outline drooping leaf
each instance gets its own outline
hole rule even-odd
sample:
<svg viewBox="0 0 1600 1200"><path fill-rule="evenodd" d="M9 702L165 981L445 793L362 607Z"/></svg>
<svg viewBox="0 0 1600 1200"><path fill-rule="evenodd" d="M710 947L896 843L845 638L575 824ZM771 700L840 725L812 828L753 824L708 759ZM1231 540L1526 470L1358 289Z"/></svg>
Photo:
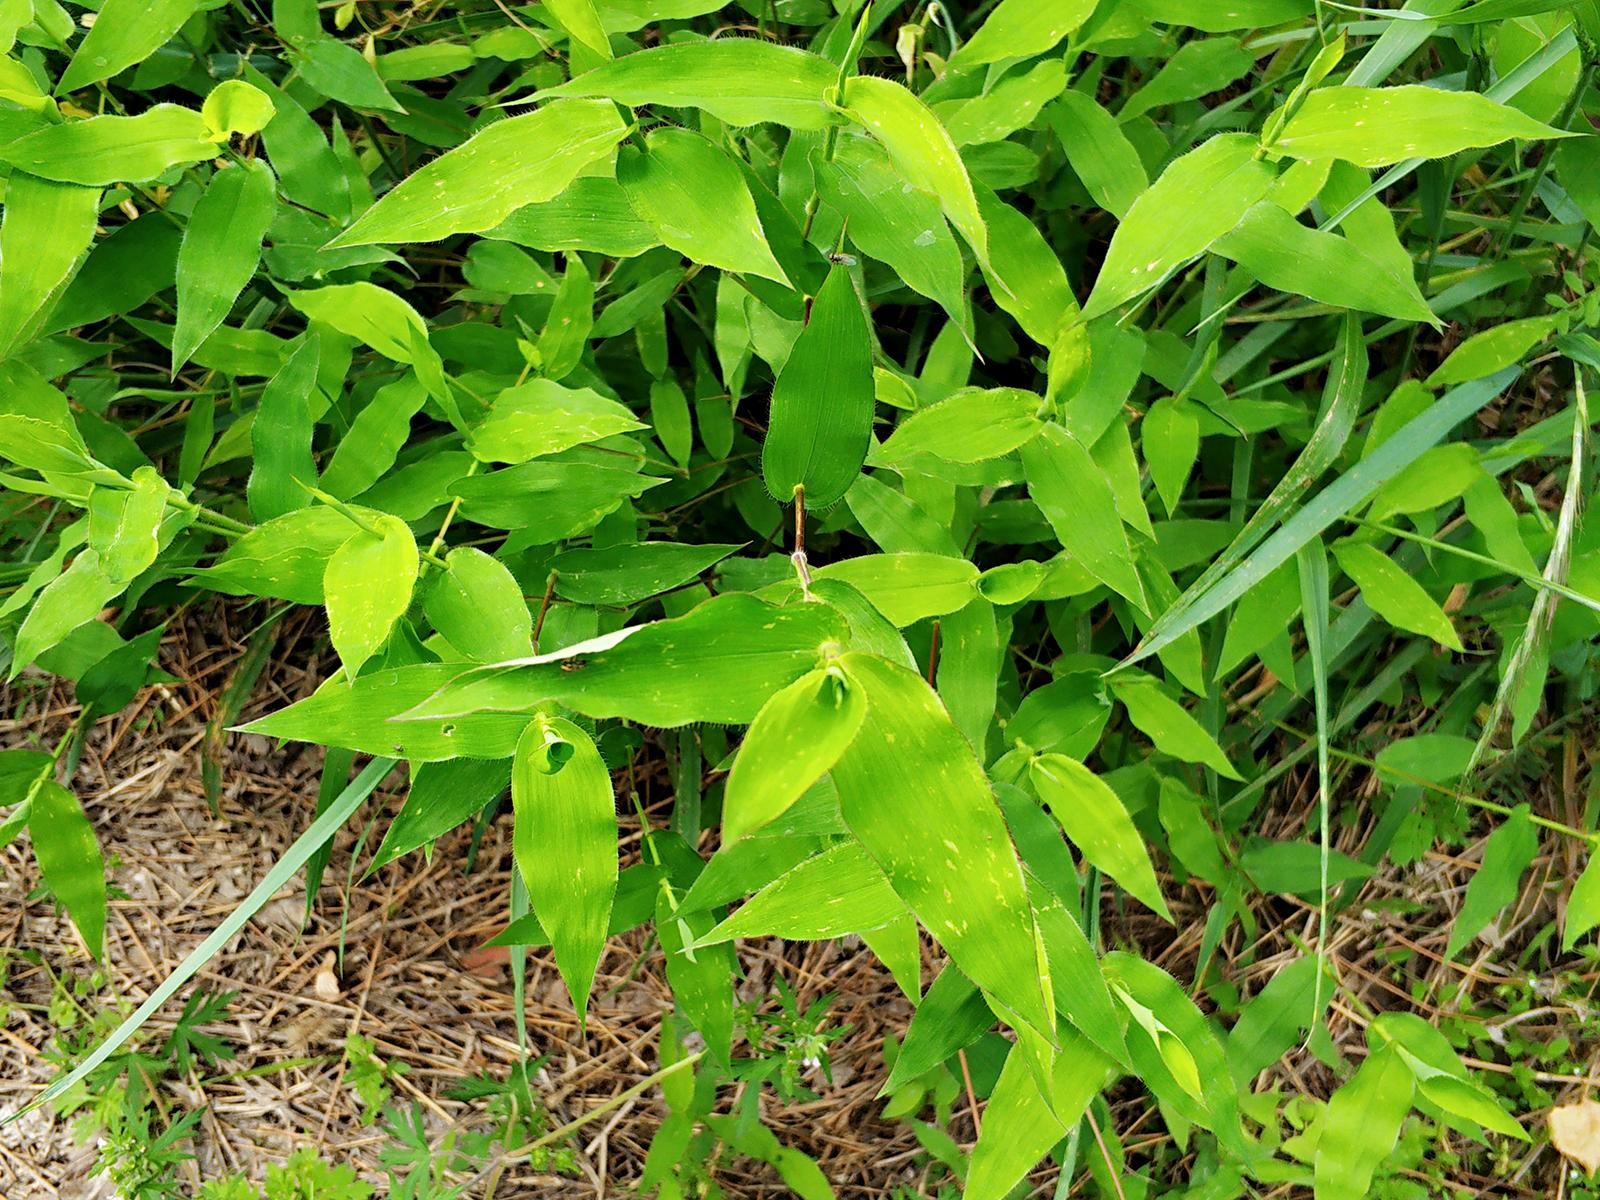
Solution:
<svg viewBox="0 0 1600 1200"><path fill-rule="evenodd" d="M723 922L697 938L696 945L708 945L744 937L771 936L806 940L836 937L878 929L905 914L905 904L890 885L881 868L858 842L846 841L798 865L766 886Z"/></svg>
<svg viewBox="0 0 1600 1200"><path fill-rule="evenodd" d="M516 820L513 845L516 862L539 920L550 936L561 975L572 996L582 1030L591 985L603 948L618 877L617 826L614 796L609 773L590 736L567 719L539 714L518 742L512 769L511 787Z"/></svg>
<svg viewBox="0 0 1600 1200"><path fill-rule="evenodd" d="M28 823L35 856L45 882L72 918L92 956L97 959L103 954L107 895L103 857L91 825L77 796L51 778L42 778L32 791Z"/></svg>
<svg viewBox="0 0 1600 1200"><path fill-rule="evenodd" d="M1163 898L1142 839L1117 794L1082 763L1061 754L1051 753L1034 760L1029 772L1033 787L1086 859L1107 874L1148 907L1170 920L1170 913Z"/></svg>
<svg viewBox="0 0 1600 1200"><path fill-rule="evenodd" d="M178 309L172 347L172 365L175 372L185 364L203 342L227 317L234 303L256 271L264 237L276 213L275 177L264 163L254 159L242 165L215 173L191 213L177 260Z"/></svg>
<svg viewBox="0 0 1600 1200"><path fill-rule="evenodd" d="M779 817L829 770L857 736L867 711L863 694L836 670L814 670L774 695L758 713L744 739L727 782L723 803L723 838L732 843Z"/></svg>
<svg viewBox="0 0 1600 1200"><path fill-rule="evenodd" d="M1341 568L1360 589L1363 598L1371 608L1391 624L1401 629L1428 637L1451 650L1462 651L1463 646L1448 616L1415 579L1375 546L1362 542L1342 541L1332 548Z"/></svg>
<svg viewBox="0 0 1600 1200"><path fill-rule="evenodd" d="M803 488L808 508L819 509L840 500L857 476L869 447L874 399L870 329L847 268L835 264L812 304L809 318L774 386L770 419L762 451L762 472L769 492L783 503L792 500L797 488Z"/></svg>
<svg viewBox="0 0 1600 1200"><path fill-rule="evenodd" d="M849 682L864 692L868 712L861 730L832 770L845 820L887 876L898 895L948 951L962 971L1006 1005L1025 1025L1050 1039L1054 1027L1041 986L1039 954L1021 871L992 791L968 743L951 722L932 690L912 672L872 656L851 652L838 661Z"/></svg>
<svg viewBox="0 0 1600 1200"><path fill-rule="evenodd" d="M1480 864L1469 883L1461 907L1454 920L1445 953L1451 959L1483 932L1499 913L1516 899L1522 875L1538 852L1538 838L1526 805L1521 805L1486 839Z"/></svg>
<svg viewBox="0 0 1600 1200"><path fill-rule="evenodd" d="M770 248L748 186L736 163L721 149L704 137L676 127L661 127L646 136L643 149L627 145L618 153L617 176L637 214L652 228L663 243L695 261L737 273L752 274L786 284L787 279Z"/></svg>
<svg viewBox="0 0 1600 1200"><path fill-rule="evenodd" d="M446 565L430 585L424 600L424 611L436 630L467 658L477 662L495 662L532 653L532 617L517 580L501 561L473 547L460 545L446 555Z"/></svg>
<svg viewBox="0 0 1600 1200"><path fill-rule="evenodd" d="M354 679L366 661L381 647L408 607L419 564L418 548L409 527L397 517L382 513L373 519L371 528L356 529L328 560L323 581L331 638L349 679Z"/></svg>
<svg viewBox="0 0 1600 1200"><path fill-rule="evenodd" d="M1249 209L1265 196L1273 180L1273 170L1256 157L1257 140L1245 134L1220 134L1176 160L1134 201L1116 230L1092 292L1082 309L1085 320L1107 313L1160 284L1167 275L1207 249L1238 223Z"/></svg>

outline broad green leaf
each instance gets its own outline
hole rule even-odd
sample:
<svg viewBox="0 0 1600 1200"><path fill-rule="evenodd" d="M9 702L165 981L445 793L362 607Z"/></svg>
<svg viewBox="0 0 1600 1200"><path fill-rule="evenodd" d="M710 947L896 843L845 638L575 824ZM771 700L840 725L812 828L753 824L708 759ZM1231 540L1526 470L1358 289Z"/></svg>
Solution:
<svg viewBox="0 0 1600 1200"><path fill-rule="evenodd" d="M1378 88L1347 86L1318 89L1309 94L1268 149L1300 159L1338 158L1365 167L1383 166L1412 158L1441 158L1466 149L1490 146L1511 139L1556 138L1570 136L1476 92L1455 92L1419 85Z"/></svg>
<svg viewBox="0 0 1600 1200"><path fill-rule="evenodd" d="M1109 681L1116 698L1124 705L1133 724L1150 738L1160 751L1182 760L1207 765L1226 778L1238 780L1242 777L1212 737L1187 710L1166 694L1154 680L1146 676L1122 674L1114 677Z"/></svg>
<svg viewBox="0 0 1600 1200"><path fill-rule="evenodd" d="M1317 973L1325 969L1315 955L1307 954L1276 970L1266 985L1244 1007L1227 1040L1228 1064L1236 1082L1247 1087L1258 1074L1300 1043L1306 1026L1322 1015L1313 1011L1317 990ZM1324 988L1322 994L1324 1006L1332 993L1332 988Z"/></svg>
<svg viewBox="0 0 1600 1200"><path fill-rule="evenodd" d="M391 242L432 242L458 232L478 232L495 227L521 206L552 200L588 165L608 152L627 133L613 105L604 101L558 100L531 113L496 122L407 177L328 245L335 247Z"/></svg>
<svg viewBox="0 0 1600 1200"><path fill-rule="evenodd" d="M520 463L622 433L645 428L625 406L588 388L571 388L545 378L536 378L498 393L488 413L471 429L467 445L477 459L488 462Z"/></svg>
<svg viewBox="0 0 1600 1200"><path fill-rule="evenodd" d="M687 467L693 450L694 433L686 395L675 379L662 378L652 381L650 392L650 424L667 455L680 467Z"/></svg>
<svg viewBox="0 0 1600 1200"><path fill-rule="evenodd" d="M1463 646L1449 617L1415 579L1378 548L1368 543L1341 541L1332 547L1334 555L1345 574L1361 589L1362 597L1374 612L1395 627L1427 637L1450 649L1462 652Z"/></svg>
<svg viewBox="0 0 1600 1200"><path fill-rule="evenodd" d="M896 627L903 628L928 617L941 615L963 609L976 595L977 568L968 560L940 554L908 552L877 555L865 555L832 563L812 571L815 579L847 582Z"/></svg>
<svg viewBox="0 0 1600 1200"><path fill-rule="evenodd" d="M772 695L820 664L825 648L845 641L843 618L819 602L778 608L744 594L732 593L712 598L684 616L631 627L549 654L461 673L433 696L417 700L409 718L449 718L480 712L529 712L552 700L593 718L619 717L660 728L699 722L749 724Z"/></svg>
<svg viewBox="0 0 1600 1200"><path fill-rule="evenodd" d="M409 718L404 715L461 674L460 663L428 663L374 671L351 681L334 674L311 696L242 727L246 732L374 753L381 749L415 763L465 758L509 759L528 722L527 714L489 712L445 718Z"/></svg>
<svg viewBox="0 0 1600 1200"><path fill-rule="evenodd" d="M1580 938L1600 924L1600 865L1600 856L1592 853L1568 896L1563 922L1562 946L1565 953Z"/></svg>
<svg viewBox="0 0 1600 1200"><path fill-rule="evenodd" d="M1482 1126L1486 1129L1524 1141L1532 1140L1521 1125L1506 1113L1488 1089L1461 1078L1434 1072L1417 1072L1417 1090L1424 1099L1453 1115Z"/></svg>
<svg viewBox="0 0 1600 1200"><path fill-rule="evenodd" d="M862 693L837 671L822 669L810 672L769 699L757 715L744 738L727 781L723 801L723 843L735 842L779 817L829 770L859 733L867 711Z"/></svg>
<svg viewBox="0 0 1600 1200"><path fill-rule="evenodd" d="M661 867L653 863L639 863L620 871L606 936L616 936L639 927L655 916L665 874ZM487 942L486 946L518 946L545 947L552 943L536 912L529 912L511 922L506 929ZM509 782L510 762L503 765Z"/></svg>
<svg viewBox="0 0 1600 1200"><path fill-rule="evenodd" d="M1115 880L1139 901L1166 919L1171 919L1141 835L1133 824L1121 800L1110 787L1078 760L1053 752L1034 759L1029 772L1033 788L1086 859Z"/></svg>
<svg viewBox="0 0 1600 1200"><path fill-rule="evenodd" d="M221 141L235 135L248 137L261 131L273 120L276 110L271 98L264 91L242 80L230 79L220 83L207 94L201 112L209 137Z"/></svg>
<svg viewBox="0 0 1600 1200"><path fill-rule="evenodd" d="M1059 895L1040 880L1030 867L1026 872L1036 925L1045 949L1058 1010L1101 1051L1112 1058L1126 1063L1127 1049L1115 1008L1096 954L1078 922Z"/></svg>
<svg viewBox="0 0 1600 1200"><path fill-rule="evenodd" d="M100 8L92 25L78 46L60 79L58 90L64 94L104 80L148 58L179 31L181 27L200 7L200 0L107 0Z"/></svg>
<svg viewBox="0 0 1600 1200"><path fill-rule="evenodd" d="M1106 1078L1106 1060L1084 1039L1068 1034L1055 1061L1049 1096L1041 1088L1036 1068L1022 1044L1012 1045L986 1105L982 1130L973 1151L963 1195L970 1200L1003 1200L1075 1125Z"/></svg>
<svg viewBox="0 0 1600 1200"><path fill-rule="evenodd" d="M996 715L1000 675L1006 664L1006 650L993 603L977 594L963 607L945 616L941 623L941 640L936 665L935 687L951 718L981 758L987 758L988 736Z"/></svg>
<svg viewBox="0 0 1600 1200"><path fill-rule="evenodd" d="M1049 423L1031 440L1021 445L1022 460L1031 496L1049 522L1063 548L1092 575L1146 612L1148 605L1110 486L1089 452L1077 438L1057 424Z"/></svg>
<svg viewBox="0 0 1600 1200"><path fill-rule="evenodd" d="M31 367L19 361L0 361L0 456L19 466L43 472L82 472L96 465L74 420L66 396L47 382Z"/></svg>
<svg viewBox="0 0 1600 1200"><path fill-rule="evenodd" d="M383 513L373 519L371 527L359 529L329 558L324 575L324 591L331 638L349 679L355 679L364 663L386 642L392 629L408 608L419 565L418 550L410 528L398 518Z"/></svg>
<svg viewBox="0 0 1600 1200"><path fill-rule="evenodd" d="M1194 597L1171 610L1180 614L1169 620L1164 612L1127 661L1138 661L1217 614L1290 559L1304 545L1358 505L1447 434L1460 421L1477 411L1510 382L1514 373L1507 371L1457 388L1446 394L1300 509L1269 537L1265 536L1272 523L1292 505L1292 496L1316 477L1299 466L1285 478L1269 499L1274 509L1271 520L1254 521L1235 541L1246 545L1261 541L1254 554L1229 548L1230 566L1207 583L1205 577L1185 595ZM1309 444L1303 458L1309 457L1315 444L1318 473L1332 461L1327 449L1343 441L1335 435ZM1326 413L1323 427L1348 429L1356 413L1335 404ZM1365 350L1360 351L1361 375L1365 374Z"/></svg>
<svg viewBox="0 0 1600 1200"><path fill-rule="evenodd" d="M946 128L918 97L896 82L872 76L855 76L846 81L843 97L845 113L884 145L897 170L911 185L937 196L951 225L963 235L981 262L987 258L987 234L968 172Z"/></svg>
<svg viewBox="0 0 1600 1200"><path fill-rule="evenodd" d="M355 47L330 37L318 36L290 45L287 57L298 75L317 92L357 109L375 109L401 113L405 111L390 92L373 65Z"/></svg>
<svg viewBox="0 0 1600 1200"><path fill-rule="evenodd" d="M445 567L429 587L424 602L424 611L430 623L455 649L472 661L491 663L532 653L532 618L520 586L503 562L471 546L458 546L447 554Z"/></svg>
<svg viewBox="0 0 1600 1200"><path fill-rule="evenodd" d="M159 104L134 117L101 116L44 127L0 147L0 159L13 167L48 180L97 187L123 182L138 183L153 181L175 167L194 164L213 157L219 151L199 112L170 104Z"/></svg>
<svg viewBox="0 0 1600 1200"><path fill-rule="evenodd" d="M462 758L443 762L418 764L413 770L411 784L400 812L393 818L366 871L368 875L392 861L439 838L473 816L505 792L511 782L511 760Z"/></svg>
<svg viewBox="0 0 1600 1200"><path fill-rule="evenodd" d="M1097 676L1087 673L1067 674L1028 692L1005 727L1005 735L1009 745L1019 740L1035 753L1057 752L1075 759L1087 758L1099 741L1101 732L1112 713Z"/></svg>
<svg viewBox="0 0 1600 1200"><path fill-rule="evenodd" d="M1313 0L1129 0L1128 7L1152 21L1194 28L1207 32L1224 32L1274 26L1294 21L1313 11Z"/></svg>
<svg viewBox="0 0 1600 1200"><path fill-rule="evenodd" d="M317 476L312 446L314 432L310 404L315 387L320 357L320 338L314 331L308 334L263 390L251 429L252 468L246 485L251 513L260 520L269 520L305 506L311 501L306 488Z"/></svg>
<svg viewBox="0 0 1600 1200"><path fill-rule="evenodd" d="M1531 317L1502 323L1476 333L1454 348L1444 361L1426 380L1427 386L1451 386L1485 377L1520 362L1534 346L1538 345L1556 329L1557 321L1550 317Z"/></svg>
<svg viewBox="0 0 1600 1200"><path fill-rule="evenodd" d="M1416 1083L1397 1046L1387 1046L1366 1058L1351 1079L1332 1095L1324 1112L1314 1158L1315 1200L1366 1200L1374 1173L1396 1144L1404 1118L1411 1108Z"/></svg>
<svg viewBox="0 0 1600 1200"><path fill-rule="evenodd" d="M806 940L837 937L881 928L905 914L906 907L877 863L858 842L848 840L798 865L755 894L733 915L696 939L697 947L747 937L770 936Z"/></svg>
<svg viewBox="0 0 1600 1200"><path fill-rule="evenodd" d="M1153 483L1169 516L1175 512L1198 457L1200 440L1199 418L1192 403L1172 397L1163 397L1152 404L1141 423L1141 449Z"/></svg>
<svg viewBox="0 0 1600 1200"><path fill-rule="evenodd" d="M825 834L800 833L767 835L764 830L762 835L732 843L723 841L696 879L688 894L682 898L680 908L685 911L703 911L721 907L758 891L777 878L834 845L833 839ZM845 832L840 820L837 831ZM819 792L827 786L818 784Z"/></svg>
<svg viewBox="0 0 1600 1200"><path fill-rule="evenodd" d="M253 277L259 262L262 243L276 213L275 177L265 164L253 159L243 165L216 171L190 215L177 260L177 316L172 347L172 365L174 373L186 363L203 341L226 319L237 297Z"/></svg>
<svg viewBox="0 0 1600 1200"><path fill-rule="evenodd" d="M594 322L593 312L595 293L593 280L580 255L570 252L566 255L565 270L538 342L541 372L546 379L559 380L571 373L581 360Z"/></svg>
<svg viewBox="0 0 1600 1200"><path fill-rule="evenodd" d="M938 1066L975 1041L994 1024L994 1017L978 988L953 965L946 965L925 992L913 1015L888 1078L879 1094L887 1095Z"/></svg>
<svg viewBox="0 0 1600 1200"><path fill-rule="evenodd" d="M905 285L939 303L952 320L964 325L968 322L963 288L966 271L959 248L934 194L908 184L895 168L882 144L866 136L847 134L839 137L832 157L814 163L817 191L846 218L848 238L865 254L889 265Z"/></svg>
<svg viewBox="0 0 1600 1200"><path fill-rule="evenodd" d="M609 773L590 735L569 720L541 714L535 717L517 745L510 782L515 813L514 856L536 914L551 939L559 971L572 996L582 1030L593 977L602 954L618 878L616 802Z"/></svg>
<svg viewBox="0 0 1600 1200"><path fill-rule="evenodd" d="M1271 200L1255 204L1235 227L1212 245L1215 252L1236 262L1269 287L1340 307L1389 316L1406 321L1436 323L1436 319L1413 279L1408 259L1404 275L1388 260L1367 254L1356 240L1317 230L1301 223Z"/></svg>
<svg viewBox="0 0 1600 1200"><path fill-rule="evenodd" d="M28 824L36 859L46 884L68 912L94 958L99 959L103 953L106 916L106 890L104 861L90 823L76 795L52 779L42 778L32 792Z"/></svg>
<svg viewBox="0 0 1600 1200"><path fill-rule="evenodd" d="M1040 954L1021 872L995 797L968 743L952 723L932 690L913 672L872 656L851 652L838 661L848 680L864 692L869 714L860 732L832 770L845 821L888 877L894 889L965 974L1009 1008L1028 1027L1052 1041L1054 1025L1041 984Z"/></svg>
<svg viewBox="0 0 1600 1200"><path fill-rule="evenodd" d="M470 520L496 528L517 530L525 545L545 545L592 530L599 520L619 508L625 499L637 496L662 481L638 474L638 463L628 464L626 459L607 455L603 460L573 457L555 461L536 460L488 475L458 476L448 486L448 493L462 499L461 513Z"/></svg>
<svg viewBox="0 0 1600 1200"><path fill-rule="evenodd" d="M1054 346L1063 327L1078 320L1078 305L1065 272L1054 250L1032 221L981 184L976 189L981 213L988 229L989 258L982 266L994 303L1014 317L1027 335L1046 347Z"/></svg>
<svg viewBox="0 0 1600 1200"><path fill-rule="evenodd" d="M83 261L93 239L101 194L99 188L51 181L18 171L11 174L5 190L3 214L0 218L0 359L8 356L35 337Z"/></svg>
<svg viewBox="0 0 1600 1200"><path fill-rule="evenodd" d="M1538 836L1526 805L1519 805L1485 840L1481 862L1468 885L1465 896L1452 924L1445 956L1451 959L1484 931L1500 912L1517 899L1522 876L1538 852Z"/></svg>
<svg viewBox="0 0 1600 1200"><path fill-rule="evenodd" d="M1072 168L1099 206L1121 219L1149 185L1147 173L1138 153L1115 118L1089 96L1074 90L1064 91L1046 110L1044 115L1054 130Z"/></svg>
<svg viewBox="0 0 1600 1200"><path fill-rule="evenodd" d="M665 244L694 261L737 273L753 274L784 284L788 282L766 239L749 187L737 164L722 149L704 137L680 128L663 126L645 136L643 150L630 144L618 151L616 175L636 212Z"/></svg>
<svg viewBox="0 0 1600 1200"><path fill-rule="evenodd" d="M171 488L153 467L145 466L133 472L131 489L98 487L91 494L88 507L90 547L98 554L100 568L111 581L126 584L152 564L158 552L160 530Z"/></svg>
<svg viewBox="0 0 1600 1200"><path fill-rule="evenodd" d="M933 108L955 144L962 147L1000 142L1031 123L1048 102L1063 91L1067 82L1067 73L1063 62L1047 58L1028 69L1009 74L977 96L962 100L941 102Z"/></svg>
<svg viewBox="0 0 1600 1200"><path fill-rule="evenodd" d="M392 468L410 436L412 420L427 400L426 391L415 372L411 371L378 389L371 399L356 415L349 429L339 441L324 468L318 485L321 490L339 499L349 499L366 491Z"/></svg>
<svg viewBox="0 0 1600 1200"><path fill-rule="evenodd" d="M332 508L319 505L301 508L263 522L244 534L208 566L192 572L192 578L210 588L231 595L269 597L312 606L324 602L323 575L328 559L351 535L350 519Z"/></svg>
<svg viewBox="0 0 1600 1200"><path fill-rule="evenodd" d="M797 129L817 130L838 122L826 96L838 81L838 66L815 54L756 38L724 37L706 41L687 41L658 46L619 58L546 91L544 95L602 97L634 107L651 104L676 108L697 107L734 127L772 121Z"/></svg>
<svg viewBox="0 0 1600 1200"><path fill-rule="evenodd" d="M547 251L569 251L588 250L618 259L634 257L661 243L653 229L636 215L622 187L612 177L588 176L577 178L555 198L518 207L499 223L483 232L484 236Z"/></svg>
<svg viewBox="0 0 1600 1200"><path fill-rule="evenodd" d="M1249 72L1254 65L1254 55L1231 38L1205 38L1185 42L1165 61L1153 77L1129 97L1118 112L1118 121L1125 123L1149 111L1205 96L1222 90Z"/></svg>
<svg viewBox="0 0 1600 1200"><path fill-rule="evenodd" d="M1394 515L1424 512L1447 505L1454 507L1475 484L1485 480L1478 451L1469 444L1458 442L1432 448L1382 486L1373 498L1367 514L1368 520L1376 522L1389 521Z"/></svg>
<svg viewBox="0 0 1600 1200"><path fill-rule="evenodd" d="M98 554L91 548L79 552L67 569L48 583L36 597L15 637L10 673L12 678L47 650L57 645L78 627L94 619L108 603L122 591L125 585L111 578L101 566Z"/></svg>
<svg viewBox="0 0 1600 1200"><path fill-rule="evenodd" d="M1051 50L1067 35L1082 25L1096 8L1095 0L1057 0L1053 3L1039 4L1032 0L1003 0L988 13L981 27L958 50L951 60L951 67L967 68L1010 59L1028 59Z"/></svg>
<svg viewBox="0 0 1600 1200"><path fill-rule="evenodd" d="M762 472L769 492L782 503L791 502L797 489L803 488L808 509L819 510L841 499L859 472L869 447L874 400L871 330L847 268L835 264L812 304L809 318L774 385L768 428L762 451Z"/></svg>
<svg viewBox="0 0 1600 1200"><path fill-rule="evenodd" d="M617 606L631 604L685 584L740 548L737 544L688 545L665 542L644 542L601 549L583 548L564 551L553 559L550 566L556 574L556 595L578 603Z"/></svg>
<svg viewBox="0 0 1600 1200"><path fill-rule="evenodd" d="M604 59L609 59L613 56L610 43L593 0L548 0L546 6L569 35Z"/></svg>
<svg viewBox="0 0 1600 1200"><path fill-rule="evenodd" d="M1134 201L1114 234L1092 292L1083 307L1083 319L1090 320L1144 294L1233 228L1253 205L1265 196L1275 176L1271 168L1256 157L1257 141L1247 134L1217 134L1169 165L1155 182Z"/></svg>

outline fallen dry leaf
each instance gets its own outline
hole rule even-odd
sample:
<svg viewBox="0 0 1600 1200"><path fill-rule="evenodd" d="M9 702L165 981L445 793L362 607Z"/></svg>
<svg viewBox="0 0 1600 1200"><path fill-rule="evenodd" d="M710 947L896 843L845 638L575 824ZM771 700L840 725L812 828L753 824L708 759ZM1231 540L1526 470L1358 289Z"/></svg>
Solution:
<svg viewBox="0 0 1600 1200"><path fill-rule="evenodd" d="M1600 1102L1585 1100L1575 1104L1558 1106L1549 1113L1549 1125L1552 1143L1557 1150L1592 1174L1600 1167Z"/></svg>
<svg viewBox="0 0 1600 1200"><path fill-rule="evenodd" d="M314 978L314 991L318 998L327 1001L338 1000L341 994L340 984L334 969L336 961L335 954L328 952Z"/></svg>

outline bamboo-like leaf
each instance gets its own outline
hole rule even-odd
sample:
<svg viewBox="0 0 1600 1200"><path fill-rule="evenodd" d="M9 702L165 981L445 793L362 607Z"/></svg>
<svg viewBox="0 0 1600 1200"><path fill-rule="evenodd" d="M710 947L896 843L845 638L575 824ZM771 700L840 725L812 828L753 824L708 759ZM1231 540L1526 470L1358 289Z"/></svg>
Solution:
<svg viewBox="0 0 1600 1200"><path fill-rule="evenodd" d="M560 973L572 996L582 1030L592 981L604 946L618 877L617 826L614 796L609 773L589 735L567 719L536 715L517 745L510 781L516 821L513 842L516 862L538 918L551 939Z"/></svg>
<svg viewBox="0 0 1600 1200"><path fill-rule="evenodd" d="M260 160L251 160L241 166L217 171L190 215L177 261L178 311L172 346L172 362L174 373L189 360L203 341L226 319L234 303L257 269L264 237L276 213L275 176Z"/></svg>

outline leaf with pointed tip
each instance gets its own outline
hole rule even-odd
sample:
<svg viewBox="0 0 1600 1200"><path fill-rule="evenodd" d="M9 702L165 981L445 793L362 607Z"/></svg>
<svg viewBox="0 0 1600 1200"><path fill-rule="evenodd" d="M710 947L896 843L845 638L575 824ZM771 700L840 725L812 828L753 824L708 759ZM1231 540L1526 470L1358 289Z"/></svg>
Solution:
<svg viewBox="0 0 1600 1200"><path fill-rule="evenodd" d="M1170 913L1162 896L1144 842L1118 795L1081 762L1054 752L1035 759L1029 771L1033 787L1083 856L1152 910L1170 921Z"/></svg>
<svg viewBox="0 0 1600 1200"><path fill-rule="evenodd" d="M213 175L190 215L177 258L176 277L178 304L172 344L172 365L174 373L183 366L211 333L225 320L237 298L256 272L265 235L277 212L274 173L261 161L252 159L242 165L219 170Z"/></svg>
<svg viewBox="0 0 1600 1200"><path fill-rule="evenodd" d="M324 589L331 639L350 680L358 675L361 667L387 640L396 622L406 613L418 571L419 557L415 539L405 522L387 513L373 518L373 529L357 529L329 560L324 575Z"/></svg>

